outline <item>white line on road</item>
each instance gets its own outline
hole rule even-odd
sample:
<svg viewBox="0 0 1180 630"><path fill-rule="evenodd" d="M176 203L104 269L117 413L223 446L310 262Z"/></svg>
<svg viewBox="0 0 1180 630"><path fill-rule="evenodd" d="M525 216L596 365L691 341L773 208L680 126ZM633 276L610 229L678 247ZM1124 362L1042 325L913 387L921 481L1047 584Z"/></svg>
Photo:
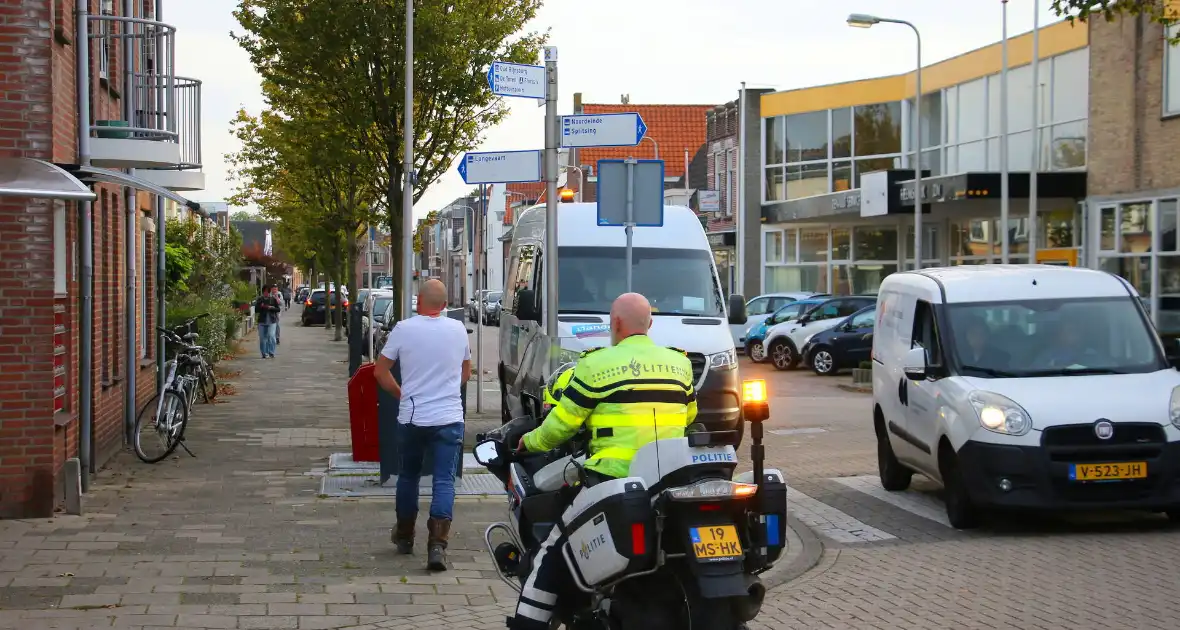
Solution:
<svg viewBox="0 0 1180 630"><path fill-rule="evenodd" d="M949 527L950 523L946 517L944 505L938 500L930 495L915 491L900 492L894 493L886 490L881 486L879 476L863 475L861 476L834 478L830 480L895 506L916 515Z"/></svg>
<svg viewBox="0 0 1180 630"><path fill-rule="evenodd" d="M881 541L895 539L893 535L870 526L835 508L821 502L793 488L788 488L788 499L791 513L802 522L818 533L837 542L849 544Z"/></svg>

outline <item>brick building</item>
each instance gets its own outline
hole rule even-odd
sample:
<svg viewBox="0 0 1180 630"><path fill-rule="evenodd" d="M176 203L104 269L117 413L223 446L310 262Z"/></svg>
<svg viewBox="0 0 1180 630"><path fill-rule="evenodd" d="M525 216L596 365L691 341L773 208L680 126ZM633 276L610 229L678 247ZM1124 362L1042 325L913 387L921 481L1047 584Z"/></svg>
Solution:
<svg viewBox="0 0 1180 630"><path fill-rule="evenodd" d="M64 474L67 460L80 460L83 481L122 448L136 410L154 395L158 344L153 333L158 318L160 223L165 197L199 210L174 191L203 189L204 176L200 173L199 82L177 76L171 62L176 30L158 20L160 8L148 0L93 0L80 11L73 0L13 0L0 11L0 93L0 311L0 484L0 517L49 517L76 479ZM136 23L122 19L125 14L145 19ZM92 239L79 238L87 225Z"/></svg>
<svg viewBox="0 0 1180 630"><path fill-rule="evenodd" d="M1086 264L1119 274L1133 284L1149 304L1160 331L1173 336L1180 333L1180 255L1176 237L1180 198L1180 162L1176 158L1176 147L1180 145L1180 47L1167 45L1166 38L1177 34L1177 25L1167 28L1138 15L1111 22L1095 19L1089 26L1089 103L1087 205L1086 220L1089 234Z"/></svg>

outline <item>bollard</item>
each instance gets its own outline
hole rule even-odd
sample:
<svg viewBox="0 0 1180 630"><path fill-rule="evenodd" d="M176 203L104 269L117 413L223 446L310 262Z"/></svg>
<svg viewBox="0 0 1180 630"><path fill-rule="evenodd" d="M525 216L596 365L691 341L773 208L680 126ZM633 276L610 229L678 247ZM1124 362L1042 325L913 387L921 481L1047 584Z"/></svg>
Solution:
<svg viewBox="0 0 1180 630"><path fill-rule="evenodd" d="M348 313L348 326L347 337L349 353L348 372L350 377L355 374L363 361L363 331L362 314L363 304L355 303L350 306Z"/></svg>

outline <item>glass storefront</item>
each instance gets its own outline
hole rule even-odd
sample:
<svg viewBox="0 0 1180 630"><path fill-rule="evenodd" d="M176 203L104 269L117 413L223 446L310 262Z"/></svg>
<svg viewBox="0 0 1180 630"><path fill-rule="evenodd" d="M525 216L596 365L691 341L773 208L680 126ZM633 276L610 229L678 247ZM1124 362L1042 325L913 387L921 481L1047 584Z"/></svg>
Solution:
<svg viewBox="0 0 1180 630"><path fill-rule="evenodd" d="M1180 202L1175 196L1095 206L1092 222L1096 232L1096 267L1123 277L1138 291L1145 304L1149 306L1156 324L1162 334L1169 336L1180 335L1180 251L1177 246L1178 209Z"/></svg>

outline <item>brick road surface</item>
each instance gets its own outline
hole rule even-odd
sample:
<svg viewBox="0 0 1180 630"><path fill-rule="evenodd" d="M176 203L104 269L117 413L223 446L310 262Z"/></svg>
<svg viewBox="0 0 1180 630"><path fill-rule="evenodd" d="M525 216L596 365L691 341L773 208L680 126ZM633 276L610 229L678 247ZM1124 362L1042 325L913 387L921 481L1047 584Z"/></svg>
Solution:
<svg viewBox="0 0 1180 630"><path fill-rule="evenodd" d="M313 471L325 468L330 453L348 451L345 346L320 327L302 328L291 314L284 316L282 341L274 361L259 360L254 340L245 341L247 353L227 366L243 372L235 384L239 393L216 405L195 405L186 440L198 458L182 454L155 465L144 465L127 452L97 477L85 502L85 516L31 521L0 521L0 628L182 627L187 628L338 628L432 613L449 614L515 600L514 593L497 580L482 545L482 530L504 513L502 498L460 497L450 550L452 571L432 576L423 569L424 553L409 557L394 555L388 539L393 510L392 499L334 499L318 497L320 479ZM425 540L424 514L420 523L420 549Z"/></svg>
<svg viewBox="0 0 1180 630"><path fill-rule="evenodd" d="M805 371L785 373L743 362L743 376L765 375L772 395L773 417L766 425L768 460L787 474L792 512L818 532L826 548L822 560L811 572L771 593L754 628L913 628L1180 628L1180 599L1175 594L1180 584L1180 529L1151 514L1099 514L1057 519L1018 516L975 532L959 532L947 526L942 503L929 480L915 475L914 490L893 494L879 488L869 395L844 392L835 383L851 381L849 376L819 377Z"/></svg>
<svg viewBox="0 0 1180 630"><path fill-rule="evenodd" d="M485 524L503 516L502 498L461 498L451 554L453 570L433 577L421 569L422 555L406 558L392 554L387 535L393 505L386 499L329 499L318 497L318 477L330 453L348 451L344 350L321 329L287 326L277 361L261 362L250 352L230 365L243 371L236 395L217 405L196 407L188 438L199 459L182 455L152 467L126 456L100 475L87 502L87 515L38 521L0 521L0 628L441 628L472 630L500 627L515 598L513 592L496 580L479 542ZM820 378L805 372L784 373L743 363L743 376L765 375L771 391L773 415L766 427L769 464L787 473L792 514L813 530L825 548L816 567L771 593L754 628L1170 628L1180 627L1180 531L1153 515L1092 515L1064 520L1017 518L973 533L949 528L933 485L919 477L908 493L884 493L877 481L869 396L845 392L835 385L848 377ZM484 329L486 414L496 415L495 327Z"/></svg>

